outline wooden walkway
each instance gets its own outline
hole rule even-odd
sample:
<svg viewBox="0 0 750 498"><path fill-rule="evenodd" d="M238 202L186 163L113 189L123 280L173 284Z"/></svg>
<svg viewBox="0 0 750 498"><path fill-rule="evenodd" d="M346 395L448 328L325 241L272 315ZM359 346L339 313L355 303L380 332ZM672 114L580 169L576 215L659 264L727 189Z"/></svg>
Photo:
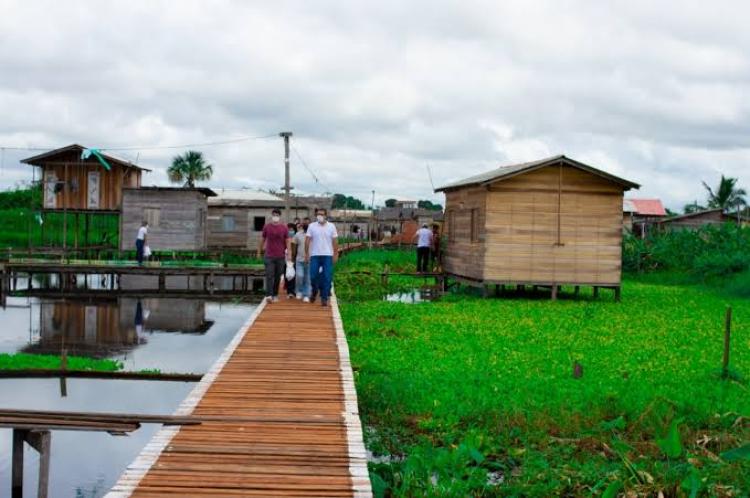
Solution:
<svg viewBox="0 0 750 498"><path fill-rule="evenodd" d="M206 497L226 496L369 497L371 491L348 349L336 301L334 297L329 308L293 300L260 306L204 378L183 402L174 415L193 415L203 420L202 425L164 428L157 433L108 494L107 498Z"/></svg>

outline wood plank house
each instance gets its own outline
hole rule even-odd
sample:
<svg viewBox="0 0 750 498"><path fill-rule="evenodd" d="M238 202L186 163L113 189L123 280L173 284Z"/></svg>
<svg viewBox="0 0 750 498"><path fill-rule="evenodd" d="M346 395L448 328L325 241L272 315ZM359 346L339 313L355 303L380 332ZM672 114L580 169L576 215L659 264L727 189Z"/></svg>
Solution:
<svg viewBox="0 0 750 498"><path fill-rule="evenodd" d="M442 265L447 274L461 281L481 286L506 284L550 286L554 298L560 285L607 287L615 288L618 298L621 279L621 252L623 193L639 185L561 155L536 161L503 167L435 189L446 194L445 229L447 244Z"/></svg>
<svg viewBox="0 0 750 498"><path fill-rule="evenodd" d="M216 196L215 192L207 188L160 187L123 188L122 214L120 218L120 249L124 250L133 249L137 232L143 221L149 222L148 244L152 251L161 250L180 250L199 251L207 249L207 226L208 198Z"/></svg>

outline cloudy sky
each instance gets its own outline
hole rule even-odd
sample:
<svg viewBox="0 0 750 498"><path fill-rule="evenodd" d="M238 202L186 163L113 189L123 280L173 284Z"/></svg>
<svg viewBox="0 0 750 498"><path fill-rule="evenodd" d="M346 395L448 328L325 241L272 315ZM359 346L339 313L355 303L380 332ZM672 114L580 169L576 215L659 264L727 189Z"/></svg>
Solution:
<svg viewBox="0 0 750 498"><path fill-rule="evenodd" d="M704 196L700 182L716 183L721 173L737 177L750 190L750 1L658 1L350 1L72 1L0 0L0 147L54 147L76 142L91 147L129 147L116 153L153 169L145 184L166 184L165 170L177 150L152 147L266 136L293 130L292 183L300 191L317 194L328 190L353 194L368 202L373 189L378 203L391 196L442 199L431 193L428 164L436 185L509 163L562 153L642 184L638 197L661 197L673 209ZM283 181L283 141L276 136L200 148L216 168L211 187L278 188ZM4 148L0 162L0 188L31 179L30 169L17 161L36 152Z"/></svg>

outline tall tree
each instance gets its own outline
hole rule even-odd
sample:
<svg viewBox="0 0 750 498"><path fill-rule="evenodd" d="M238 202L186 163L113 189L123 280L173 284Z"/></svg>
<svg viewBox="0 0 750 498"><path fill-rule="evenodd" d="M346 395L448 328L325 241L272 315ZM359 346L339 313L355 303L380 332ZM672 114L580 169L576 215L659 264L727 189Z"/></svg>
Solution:
<svg viewBox="0 0 750 498"><path fill-rule="evenodd" d="M340 193L333 194L332 203L332 208L337 209L349 209L360 210L365 209L364 203L360 200L352 196L348 196Z"/></svg>
<svg viewBox="0 0 750 498"><path fill-rule="evenodd" d="M207 163L203 156L202 152L190 150L181 155L178 155L173 158L171 166L168 168L167 173L170 181L174 183L183 183L185 188L194 188L197 181L209 180L213 173L213 166Z"/></svg>
<svg viewBox="0 0 750 498"><path fill-rule="evenodd" d="M388 207L395 207L397 201L395 198L385 199L385 206Z"/></svg>
<svg viewBox="0 0 750 498"><path fill-rule="evenodd" d="M417 204L418 208L420 208L435 211L442 211L443 208L441 204L435 203L429 200L419 200Z"/></svg>
<svg viewBox="0 0 750 498"><path fill-rule="evenodd" d="M747 204L745 198L747 194L745 190L737 187L737 178L730 178L722 175L718 186L715 191L706 183L702 182L708 194L708 207L713 208L721 208L725 211L733 209L738 209Z"/></svg>

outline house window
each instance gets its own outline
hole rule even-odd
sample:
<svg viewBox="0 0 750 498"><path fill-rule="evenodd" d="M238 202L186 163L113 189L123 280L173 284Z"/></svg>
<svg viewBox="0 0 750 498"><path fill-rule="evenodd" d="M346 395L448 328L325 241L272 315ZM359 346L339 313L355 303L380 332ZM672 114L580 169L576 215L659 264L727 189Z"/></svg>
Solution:
<svg viewBox="0 0 750 498"><path fill-rule="evenodd" d="M222 218L222 230L226 232L231 232L235 231L235 217L230 215L223 215Z"/></svg>
<svg viewBox="0 0 750 498"><path fill-rule="evenodd" d="M147 222L150 227L155 228L159 226L160 220L160 214L161 208L144 208L143 213L143 220Z"/></svg>
<svg viewBox="0 0 750 498"><path fill-rule="evenodd" d="M448 218L448 238L449 242L455 242L455 230L456 220L455 211L450 211Z"/></svg>
<svg viewBox="0 0 750 498"><path fill-rule="evenodd" d="M265 224L265 217L261 216L255 216L253 219L253 230L257 232L262 231Z"/></svg>
<svg viewBox="0 0 750 498"><path fill-rule="evenodd" d="M471 238L471 242L475 243L479 242L479 210L475 208L470 210L470 218Z"/></svg>

